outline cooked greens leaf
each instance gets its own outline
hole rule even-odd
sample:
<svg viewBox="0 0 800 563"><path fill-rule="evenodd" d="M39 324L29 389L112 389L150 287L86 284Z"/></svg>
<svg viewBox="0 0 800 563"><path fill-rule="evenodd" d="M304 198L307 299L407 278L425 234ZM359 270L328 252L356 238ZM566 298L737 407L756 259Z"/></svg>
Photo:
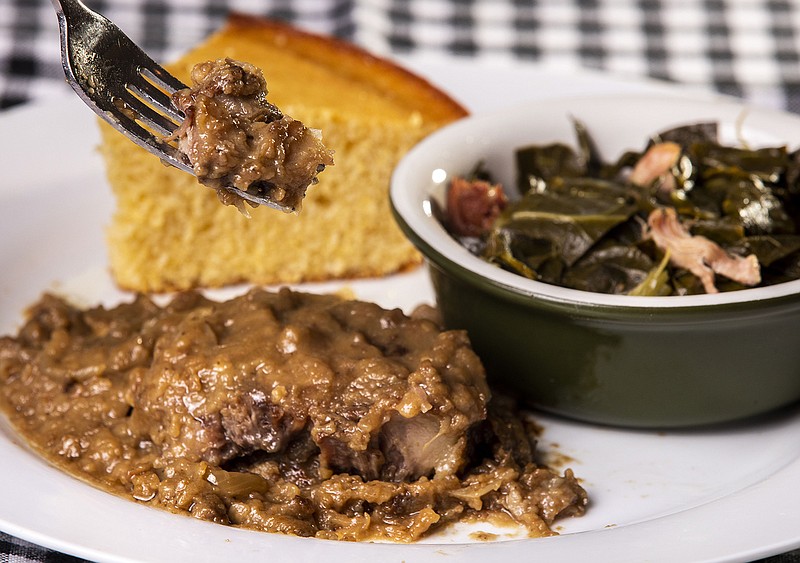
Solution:
<svg viewBox="0 0 800 563"><path fill-rule="evenodd" d="M518 202L510 206L496 221L494 230L513 231L523 235L528 240L537 242L537 248L546 248L566 265L571 265L612 228L628 219L635 211L635 206L615 189L610 189L604 194L596 189L598 184L592 183L584 190L576 189L550 190L543 192L529 192ZM522 259L534 268L528 258ZM487 251L497 246L490 244Z"/></svg>
<svg viewBox="0 0 800 563"><path fill-rule="evenodd" d="M586 164L583 158L567 145L559 143L555 143L542 147L537 146L520 149L516 152L518 186L520 193L524 194L530 191L537 191L541 185L557 177L581 177L586 175Z"/></svg>
<svg viewBox="0 0 800 563"><path fill-rule="evenodd" d="M730 270L724 272L739 282L720 274L704 283L686 263L658 246L651 236L657 234L647 227L648 217L656 210L670 207L685 238L717 245L717 253L743 259L761 269L761 286L800 278L800 150L790 152L783 146L759 148L724 146L718 140L718 123L706 122L682 125L657 133L644 141L642 151L629 150L612 162L604 162L593 138L583 122L573 119L577 148L561 143L521 147L516 153L517 176L521 198L507 206L484 236L464 241L474 253L503 268L534 279L587 291L636 295L683 295L740 289L753 282ZM643 159L651 147L653 158L669 153L669 161ZM472 175L489 177L480 164Z"/></svg>
<svg viewBox="0 0 800 563"><path fill-rule="evenodd" d="M627 293L644 281L653 265L652 260L637 248L629 246L611 246L591 251L573 266L564 273L563 281L566 286L587 291L603 293Z"/></svg>
<svg viewBox="0 0 800 563"><path fill-rule="evenodd" d="M761 266L768 266L793 254L800 251L800 235L791 235L757 235L748 237L744 237L732 244L727 248L731 251L741 255L752 254L756 255Z"/></svg>
<svg viewBox="0 0 800 563"><path fill-rule="evenodd" d="M641 282L635 287L628 292L628 295L637 296L662 296L669 295L673 292L669 282L669 273L667 268L671 252L667 251L660 262L650 270Z"/></svg>
<svg viewBox="0 0 800 563"><path fill-rule="evenodd" d="M662 131L655 136L655 139L660 142L673 142L679 144L685 149L697 143L703 143L718 144L718 124L715 122L700 122L698 123L678 126Z"/></svg>

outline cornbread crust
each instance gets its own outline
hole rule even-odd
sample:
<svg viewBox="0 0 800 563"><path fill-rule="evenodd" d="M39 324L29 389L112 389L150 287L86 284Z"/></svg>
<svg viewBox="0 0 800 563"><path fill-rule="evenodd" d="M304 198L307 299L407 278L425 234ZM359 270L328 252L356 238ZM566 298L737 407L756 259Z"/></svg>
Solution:
<svg viewBox="0 0 800 563"><path fill-rule="evenodd" d="M256 208L248 220L234 209L220 205L213 190L200 186L192 175L167 167L108 127L102 125L102 151L117 205L107 233L111 270L119 287L140 291L167 291L199 287L215 287L242 282L269 284L384 275L416 267L421 258L394 223L389 207L388 188L392 170L401 157L428 133L467 114L458 103L421 78L400 67L345 42L308 33L277 22L234 14L224 28L167 68L185 82L195 63L224 56L251 63L264 71L271 102L312 128L322 129L324 144L335 151L336 166L330 168L308 192L300 215L285 215L270 209Z"/></svg>

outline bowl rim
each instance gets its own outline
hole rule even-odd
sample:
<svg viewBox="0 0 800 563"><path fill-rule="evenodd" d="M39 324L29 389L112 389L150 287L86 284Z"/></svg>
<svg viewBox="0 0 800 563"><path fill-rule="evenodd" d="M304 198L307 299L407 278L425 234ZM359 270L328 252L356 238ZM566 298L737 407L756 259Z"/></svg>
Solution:
<svg viewBox="0 0 800 563"><path fill-rule="evenodd" d="M740 120L781 139L790 139L789 131L793 130L800 144L800 116L777 110L755 108L726 97L703 98L687 96L677 98L663 95L634 94L623 96L576 96L546 100L531 100L498 109L466 116L434 132L415 145L399 162L392 174L389 192L392 212L400 227L427 259L449 269L455 268L476 278L482 278L502 292L520 297L537 299L569 306L585 306L627 309L682 309L745 305L771 300L800 299L800 279L767 286L718 293L683 296L634 296L597 293L558 286L526 278L493 265L472 254L449 234L435 217L434 204L430 191L435 182L431 179L435 169L442 169L449 176L445 167L426 165L427 155L440 153L454 142L469 143L478 132L504 125L517 126L522 111L528 117L536 112L562 112L566 119L570 107L593 108L596 112L613 105L663 108L665 104L677 104L701 113L707 113L710 119L738 124Z"/></svg>

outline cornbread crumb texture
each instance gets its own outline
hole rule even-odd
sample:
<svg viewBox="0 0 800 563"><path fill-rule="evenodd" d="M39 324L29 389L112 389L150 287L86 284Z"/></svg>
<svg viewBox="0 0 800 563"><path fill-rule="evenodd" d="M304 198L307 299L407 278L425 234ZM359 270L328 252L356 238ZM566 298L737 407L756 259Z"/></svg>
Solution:
<svg viewBox="0 0 800 563"><path fill-rule="evenodd" d="M249 62L265 71L270 101L294 118L322 131L324 144L335 151L336 166L327 168L307 193L301 214L295 215L264 208L252 209L250 219L219 203L213 190L200 186L194 177L161 164L157 159L106 126L102 126L102 150L117 206L107 233L111 270L120 287L141 291L164 291L201 286L213 287L242 282L268 284L383 275L414 267L421 259L396 226L390 212L388 189L391 172L401 157L427 133L465 114L459 105L427 83L388 62L379 60L352 46L259 19L234 16L228 26L169 68L182 79L196 62L222 56Z"/></svg>

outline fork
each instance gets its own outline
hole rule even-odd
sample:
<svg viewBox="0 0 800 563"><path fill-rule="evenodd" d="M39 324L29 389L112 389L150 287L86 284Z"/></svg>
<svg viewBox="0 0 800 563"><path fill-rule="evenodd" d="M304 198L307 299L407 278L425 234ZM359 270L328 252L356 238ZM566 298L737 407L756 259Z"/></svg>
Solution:
<svg viewBox="0 0 800 563"><path fill-rule="evenodd" d="M156 63L114 24L106 18L89 9L79 0L51 0L56 10L59 24L62 63L67 81L79 96L94 112L135 143L157 156L164 162L194 175L192 165L184 153L164 139L174 132L184 119L184 114L173 105L171 97L174 92L186 88L184 84ZM276 207L273 202L258 195L230 187L230 191L256 204Z"/></svg>

